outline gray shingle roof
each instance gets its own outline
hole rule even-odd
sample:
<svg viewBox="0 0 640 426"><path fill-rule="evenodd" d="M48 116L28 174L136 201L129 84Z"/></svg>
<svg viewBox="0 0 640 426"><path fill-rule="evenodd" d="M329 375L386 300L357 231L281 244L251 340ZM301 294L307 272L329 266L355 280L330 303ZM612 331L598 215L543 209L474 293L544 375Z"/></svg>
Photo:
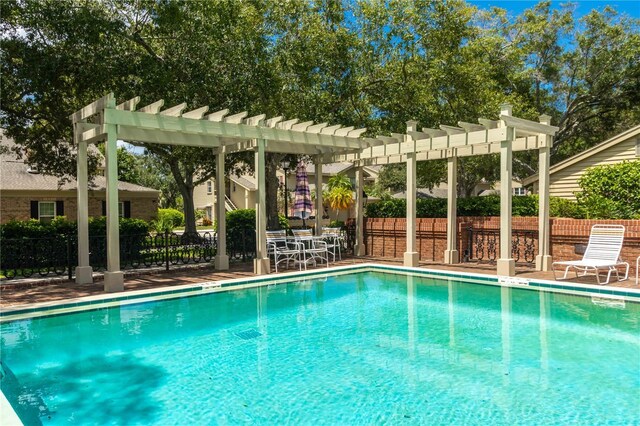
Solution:
<svg viewBox="0 0 640 426"><path fill-rule="evenodd" d="M322 165L322 175L328 175L332 176L345 171L353 167L353 163L345 162L343 163L330 163ZM315 175L315 164L311 163L307 163L306 168L307 174L311 174ZM294 172L296 167L293 167Z"/></svg>
<svg viewBox="0 0 640 426"><path fill-rule="evenodd" d="M29 172L30 168L22 159L17 159L15 152L2 149L0 151L0 191L18 190L31 191L35 190L44 191L75 190L77 185L75 179L60 185L57 177L49 175ZM160 191L153 189L130 183L118 181L118 190L123 191L152 194L159 194ZM103 176L95 176L89 190L96 191L106 191L106 178ZM16 146L12 139L5 136L1 128L0 130L0 145L4 148L11 149ZM92 146L95 151L103 158L97 149Z"/></svg>
<svg viewBox="0 0 640 426"><path fill-rule="evenodd" d="M76 181L74 180L67 182L60 186L58 178L54 176L37 173L30 173L28 165L20 161L0 161L0 191L13 190L39 190L43 191L76 190ZM121 191L126 191L142 193L160 193L157 190L126 182L118 181L118 189ZM103 176L95 176L90 189L94 191L106 191L106 178Z"/></svg>

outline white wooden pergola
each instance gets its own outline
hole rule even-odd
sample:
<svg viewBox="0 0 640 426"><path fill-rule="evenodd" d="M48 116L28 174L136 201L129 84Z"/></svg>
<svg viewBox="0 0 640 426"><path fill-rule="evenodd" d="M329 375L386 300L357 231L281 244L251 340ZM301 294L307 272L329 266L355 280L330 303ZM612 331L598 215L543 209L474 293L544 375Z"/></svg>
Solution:
<svg viewBox="0 0 640 426"><path fill-rule="evenodd" d="M515 262L512 256L512 151L539 149L540 182L539 201L539 253L536 258L537 270L550 270L551 258L549 251L549 185L548 172L550 164L550 148L558 128L550 125L550 116L542 115L539 122L513 117L511 106L505 104L501 108L499 121L478 118L478 124L459 122L457 127L442 125L437 129L425 128L417 132L417 121L407 121L407 134L394 134L390 137L364 138L373 145L357 154L340 154L333 156L332 161L354 161L358 166L407 162L407 236L404 262L405 266L418 266L418 256L416 245L416 162L423 160L448 159L448 199L447 248L444 254L444 262L451 264L460 262L457 247L457 202L457 160L461 157L500 153L500 195L501 199L500 254L497 264L497 275L511 276L515 275ZM363 220L358 217L358 224Z"/></svg>
<svg viewBox="0 0 640 426"><path fill-rule="evenodd" d="M105 291L123 291L123 274L120 270L117 174L117 140L209 148L215 150L216 162L218 245L215 267L221 270L227 269L225 212L224 157L227 153L250 150L255 152L255 167L258 191L256 206L256 257L253 270L258 275L270 272L266 246L265 152L295 153L312 155L316 166L316 188L322 187L322 162L351 161L356 165L356 255L364 255L363 232L363 165L407 162L407 250L404 256L405 265L418 266L415 230L416 208L416 161L447 158L449 188L447 246L444 256L446 263L457 263L459 258L456 246L456 173L458 157L501 152L501 225L499 275L514 275L515 266L511 254L511 176L512 150L540 149L540 225L538 269L548 270L550 266L548 223L548 184L549 150L557 128L549 125L549 117L541 117L541 123L511 117L511 108L505 105L498 121L479 119L479 124L459 123L459 127L443 126L439 129L423 129L418 133L416 122L408 122L407 134L394 134L390 137L365 138L361 136L366 130L325 123L301 122L296 119L283 121L283 117L266 118L264 114L251 117L246 112L230 115L228 109L207 114L208 106L186 112L186 103L164 109L162 100L138 109L139 96L117 105L112 93L71 114L78 154L78 265L76 269L76 283L92 283L92 268L89 263L87 145L106 141L107 215L107 268L104 281ZM322 195L319 190L316 200L316 209L322 212ZM316 216L316 229L321 229L321 216Z"/></svg>
<svg viewBox="0 0 640 426"><path fill-rule="evenodd" d="M138 109L139 96L117 105L113 94L109 94L69 116L74 126L74 139L78 153L77 171L78 189L78 263L76 270L76 283L92 283L92 268L89 263L87 145L91 143L106 142L107 216L107 268L104 281L105 291L123 291L123 274L120 269L117 174L117 140L208 148L215 150L217 171L216 180L217 191L216 218L218 225L218 244L215 266L219 270L229 269L226 248L224 157L226 153L251 150L255 152L255 167L258 191L256 207L256 257L253 270L258 274L269 273L269 261L266 247L265 152L295 153L313 155L316 165L316 186L321 187L323 155L357 153L379 142L366 140L360 137L366 130L325 123L301 122L295 119L283 121L283 117L266 118L265 114L251 117L246 112L230 115L228 109L207 114L208 106L186 112L186 103L161 110L165 102L161 100ZM322 197L320 191L316 199L318 211L322 211ZM320 229L320 219L318 214L316 226Z"/></svg>

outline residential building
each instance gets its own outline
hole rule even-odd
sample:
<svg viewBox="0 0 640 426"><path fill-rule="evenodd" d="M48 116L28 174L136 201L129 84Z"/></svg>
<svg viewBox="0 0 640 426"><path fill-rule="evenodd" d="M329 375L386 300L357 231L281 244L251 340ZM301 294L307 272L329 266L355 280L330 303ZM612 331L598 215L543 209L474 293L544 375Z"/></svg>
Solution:
<svg viewBox="0 0 640 426"><path fill-rule="evenodd" d="M596 166L619 163L629 160L640 160L640 124L576 155L556 164L549 169L550 191L551 196L560 197L572 200L576 200L575 193L580 191L578 181L588 168ZM538 174L525 178L522 184L533 187L533 192L538 192Z"/></svg>
<svg viewBox="0 0 640 426"><path fill-rule="evenodd" d="M61 183L57 177L39 172L25 163L24 159L18 159L11 149L15 147L15 143L0 130L0 144L3 148L0 157L0 224L15 220L37 219L44 222L50 221L57 216L65 216L70 220L76 220L77 208L76 180ZM119 196L119 216L150 220L156 217L160 191L125 182L118 182ZM102 174L94 177L89 189L89 216L106 216L106 179ZM104 163L98 168L101 174L104 169ZM101 155L94 147L91 153Z"/></svg>

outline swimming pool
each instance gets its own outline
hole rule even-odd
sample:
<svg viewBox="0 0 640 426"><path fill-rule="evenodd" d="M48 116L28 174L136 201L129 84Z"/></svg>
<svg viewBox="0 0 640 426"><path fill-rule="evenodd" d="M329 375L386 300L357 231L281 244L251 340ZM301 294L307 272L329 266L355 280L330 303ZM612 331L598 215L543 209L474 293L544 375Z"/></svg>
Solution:
<svg viewBox="0 0 640 426"><path fill-rule="evenodd" d="M439 424L631 424L640 422L640 304L470 282L460 277L450 278L373 269L240 290L187 295L175 298L3 322L2 326L2 390L25 424L232 424L244 423L345 424L380 423Z"/></svg>

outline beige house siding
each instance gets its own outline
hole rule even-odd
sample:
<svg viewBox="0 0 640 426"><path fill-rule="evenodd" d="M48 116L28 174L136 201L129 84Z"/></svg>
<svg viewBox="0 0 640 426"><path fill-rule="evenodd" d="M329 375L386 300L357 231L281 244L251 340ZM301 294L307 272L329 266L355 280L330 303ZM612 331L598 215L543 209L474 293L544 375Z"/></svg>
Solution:
<svg viewBox="0 0 640 426"><path fill-rule="evenodd" d="M27 220L31 219L31 201L63 201L64 205L64 216L68 219L74 221L77 219L77 199L75 191L59 191L56 196L52 196L51 192L41 192L35 191L31 192L19 191L21 192L3 191L0 201L0 223L6 223L12 220ZM119 201L129 201L131 204L131 217L142 219L146 221L154 219L157 214L157 197L153 196L141 197L121 192ZM94 194L89 197L89 216L96 217L102 216L102 203L105 199L104 194Z"/></svg>
<svg viewBox="0 0 640 426"><path fill-rule="evenodd" d="M198 186L194 187L194 206L196 210L205 210L208 219L213 220L212 218L215 212L215 179L210 179L210 187L211 191L209 193L209 188L206 182Z"/></svg>
<svg viewBox="0 0 640 426"><path fill-rule="evenodd" d="M247 189L240 185L232 183L230 192L229 197L234 205L239 209L254 209L256 201L256 191L251 191Z"/></svg>
<svg viewBox="0 0 640 426"><path fill-rule="evenodd" d="M619 163L626 160L634 160L639 158L637 154L637 144L638 138L631 138L618 144L596 153L564 168L550 175L550 195L575 200L575 193L581 190L578 181L588 168L596 166Z"/></svg>

